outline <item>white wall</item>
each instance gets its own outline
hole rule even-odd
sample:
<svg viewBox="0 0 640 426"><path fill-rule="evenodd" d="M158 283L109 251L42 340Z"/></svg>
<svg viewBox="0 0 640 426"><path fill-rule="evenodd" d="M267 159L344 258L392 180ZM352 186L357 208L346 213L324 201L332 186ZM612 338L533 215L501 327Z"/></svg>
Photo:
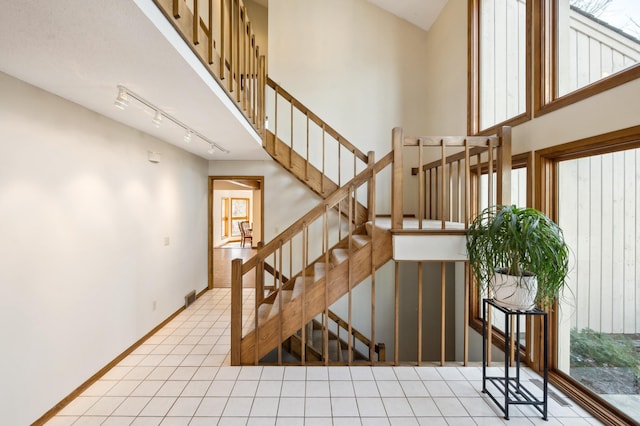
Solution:
<svg viewBox="0 0 640 426"><path fill-rule="evenodd" d="M403 125L412 134L423 130L424 112L427 102L425 91L428 64L425 46L428 33L364 0L317 0L293 2L284 0L270 0L269 5L269 76L364 152L374 150L378 159L391 151L391 128Z"/></svg>
<svg viewBox="0 0 640 426"><path fill-rule="evenodd" d="M0 322L1 358L0 416L3 424L29 424L45 413L77 387L183 305L185 294L194 289L201 291L207 285L207 165L206 161L6 75L0 73L0 233ZM162 161L156 165L147 161L147 150L162 152Z"/></svg>
<svg viewBox="0 0 640 426"><path fill-rule="evenodd" d="M426 43L427 64L424 72L427 76L425 96L427 100L423 115L427 135L466 135L467 129L467 0L448 0L439 17L428 33Z"/></svg>

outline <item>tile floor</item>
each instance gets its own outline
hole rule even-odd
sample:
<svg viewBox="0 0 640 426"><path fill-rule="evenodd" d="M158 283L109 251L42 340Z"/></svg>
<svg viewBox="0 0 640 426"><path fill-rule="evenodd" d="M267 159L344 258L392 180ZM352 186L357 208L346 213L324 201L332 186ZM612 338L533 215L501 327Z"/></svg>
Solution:
<svg viewBox="0 0 640 426"><path fill-rule="evenodd" d="M549 422L543 421L538 413L530 407L511 407L511 420L505 421L495 405L481 393L481 367L433 367L429 366L369 367L229 367L230 288L209 291L57 414L47 425L245 425L428 425L591 425L600 424L587 413L565 398L566 406L549 399ZM523 380L535 389L528 380L535 375L525 370ZM245 290L245 297L251 297L251 290Z"/></svg>

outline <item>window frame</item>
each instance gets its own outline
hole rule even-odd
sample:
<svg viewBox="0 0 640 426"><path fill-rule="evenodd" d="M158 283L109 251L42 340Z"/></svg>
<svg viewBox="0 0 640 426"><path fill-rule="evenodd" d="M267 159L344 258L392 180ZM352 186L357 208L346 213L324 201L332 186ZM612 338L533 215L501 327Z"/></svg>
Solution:
<svg viewBox="0 0 640 426"><path fill-rule="evenodd" d="M558 12L558 0L540 0L533 14L534 44L533 54L534 62L534 81L535 85L534 108L534 118L583 100L636 79L640 77L640 63L561 96L557 96L558 90L558 73L559 67L557 53L558 26L556 25Z"/></svg>
<svg viewBox="0 0 640 426"><path fill-rule="evenodd" d="M230 238L230 197L223 197L222 199L221 218L221 236L224 238Z"/></svg>
<svg viewBox="0 0 640 426"><path fill-rule="evenodd" d="M624 150L640 148L640 125L623 129L543 149L535 152L535 208L541 211L557 223L558 217L558 163L565 160L569 160L610 153ZM634 422L629 416L591 391L564 372L558 369L558 303L548 310L549 318L549 340L548 344L549 366L549 379L551 383L591 412L601 421L611 424L630 424ZM542 354L538 347L538 352L534 352L533 367L541 372ZM534 341L541 341L542 330L538 327L534 331Z"/></svg>
<svg viewBox="0 0 640 426"><path fill-rule="evenodd" d="M468 17L468 101L467 126L469 135L494 135L502 126L516 126L532 119L532 111L531 107L532 99L532 56L533 42L532 38L533 0L526 0L526 7L525 30L526 34L525 51L525 112L483 129L480 128L480 77L481 73L480 64L480 4L481 0L469 0Z"/></svg>

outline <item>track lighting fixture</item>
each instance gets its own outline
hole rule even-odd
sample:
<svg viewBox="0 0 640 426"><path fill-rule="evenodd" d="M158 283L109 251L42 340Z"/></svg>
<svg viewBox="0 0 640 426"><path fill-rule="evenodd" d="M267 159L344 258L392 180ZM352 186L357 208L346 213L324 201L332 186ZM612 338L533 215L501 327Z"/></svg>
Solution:
<svg viewBox="0 0 640 426"><path fill-rule="evenodd" d="M159 128L164 118L185 130L184 139L185 143L189 144L195 135L197 137L209 145L208 150L208 154L214 154L216 149L227 154L231 152L215 142L212 141L174 117L154 105L137 94L131 91L122 85L118 85L118 94L115 102L115 106L123 111L129 104L130 97L148 108L149 110L154 111L154 117L152 121L155 126Z"/></svg>

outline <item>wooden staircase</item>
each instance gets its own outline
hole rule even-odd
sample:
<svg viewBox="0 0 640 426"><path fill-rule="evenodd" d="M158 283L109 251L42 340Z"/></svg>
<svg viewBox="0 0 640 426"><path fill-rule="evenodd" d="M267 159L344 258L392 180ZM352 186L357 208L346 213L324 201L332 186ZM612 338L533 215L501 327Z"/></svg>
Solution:
<svg viewBox="0 0 640 426"><path fill-rule="evenodd" d="M328 298L328 305L332 304L348 293L359 283L370 276L372 262L377 269L391 259L391 235L387 230L374 229L369 225L363 227L356 233L342 240L330 250L328 263L321 257L307 267L304 273L288 281L279 289L270 293L258 309L258 328L254 328L242 338L240 364L253 364L256 358L261 359L282 343L294 336L307 341L304 330L319 315L325 311L325 292ZM316 337L313 347L323 350ZM336 362L348 362L344 359Z"/></svg>
<svg viewBox="0 0 640 426"><path fill-rule="evenodd" d="M404 136L401 128L393 129L393 150L375 165L372 152L366 155L266 75L266 60L259 47L243 0L191 2L180 0L152 0L263 139L263 147L280 165L324 199L319 205L263 247L249 261L235 260L232 265L231 363L257 364L268 351L278 348L278 363L282 363L283 342L293 353L297 344L300 363L321 357L324 364L339 360L343 345L339 336L331 337L328 328L330 304L342 297L349 297L348 346L355 335L351 317L352 289L367 277L371 277L371 336L368 359L373 363L375 326L375 270L394 256L395 264L394 345L393 362L398 364L399 342L399 262L417 262L418 309L417 360L421 363L422 315L422 261L440 261L444 272L445 261L460 261L459 253L448 257L439 242L452 233L445 227L447 220L467 224L480 208L481 200L486 199L492 204L509 204L511 163L510 128L503 128L496 137ZM411 164L417 162L415 183L408 186L417 204L410 213L417 219L417 227L404 228L403 195L403 152L412 148ZM389 181L380 186L391 188L385 212L391 216L390 232L376 227L376 175L393 162ZM243 276L255 273L256 294L253 306L243 306ZM470 300L469 274L465 274L465 324L469 323L468 308L480 306L475 299ZM441 296L441 363L444 364L444 300ZM423 228L423 220L439 220L443 226L436 230ZM477 178L486 172L489 184L484 189ZM357 357L353 348L348 348L347 365ZM342 237L343 220L347 220L348 236ZM464 364L467 360L467 331L465 327ZM445 274L441 272L441 292L444 296ZM335 357L329 357L329 344L335 345ZM321 249L311 247L318 240L322 243ZM317 347L318 334L322 335L321 349ZM340 237L330 236L337 227ZM314 226L323 228L320 237ZM309 262L310 253L314 253L315 261ZM323 317L318 327L318 314ZM252 315L253 321L244 323ZM357 200L365 194L366 200Z"/></svg>

